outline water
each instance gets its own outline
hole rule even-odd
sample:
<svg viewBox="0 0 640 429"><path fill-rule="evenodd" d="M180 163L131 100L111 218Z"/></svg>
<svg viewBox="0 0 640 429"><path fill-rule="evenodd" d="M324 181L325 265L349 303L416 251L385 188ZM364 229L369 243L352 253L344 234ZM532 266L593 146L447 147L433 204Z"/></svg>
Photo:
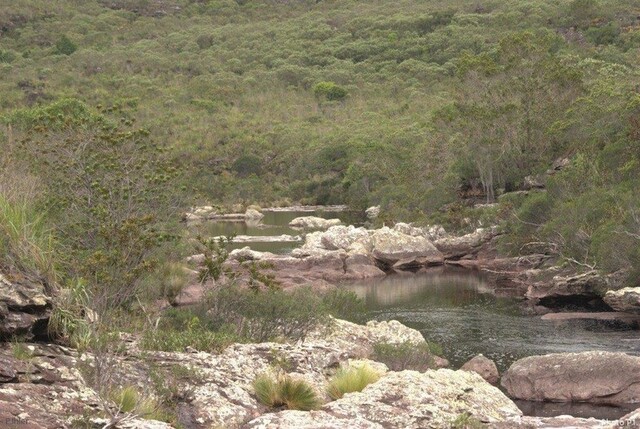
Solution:
<svg viewBox="0 0 640 429"><path fill-rule="evenodd" d="M362 223L362 213L347 211L335 211L317 210L315 211L264 211L264 217L260 222L250 223L242 221L238 222L224 221L206 221L198 223L193 223L189 227L193 235L199 234L205 237L238 235L261 236L274 236L287 235L304 237L305 231L294 229L288 226L289 222L298 217L307 216L314 216L328 219L337 218L342 220L344 224L353 224L357 225ZM235 249L250 246L253 250L283 254L288 253L301 243L279 241L266 243L256 242L232 243L229 249Z"/></svg>
<svg viewBox="0 0 640 429"><path fill-rule="evenodd" d="M441 268L415 274L391 275L382 279L352 284L346 286L363 298L372 319L381 320L395 319L420 331L427 340L439 343L453 367L458 367L480 352L494 361L502 372L515 360L527 356L551 353L597 350L618 351L640 355L640 331L619 326L611 322L584 320L552 321L542 320L540 316L526 315L520 299L494 296L491 284L479 273L468 270L449 268Z"/></svg>

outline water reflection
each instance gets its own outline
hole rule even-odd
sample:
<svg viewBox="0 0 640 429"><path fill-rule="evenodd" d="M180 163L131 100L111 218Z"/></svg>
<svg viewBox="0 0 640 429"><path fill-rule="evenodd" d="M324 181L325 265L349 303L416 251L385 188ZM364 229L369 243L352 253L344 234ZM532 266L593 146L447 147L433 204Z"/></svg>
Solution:
<svg viewBox="0 0 640 429"><path fill-rule="evenodd" d="M501 371L505 371L513 361L526 356L556 352L577 352L591 350L623 351L640 355L640 331L622 329L618 326L591 320L545 321L538 316L524 315L519 299L496 297L492 292L492 286L484 277L472 271L447 268L411 275L395 275L373 282L364 282L346 286L363 298L372 318L380 320L396 319L422 332L427 340L439 343L454 367L458 367L476 354L481 353L494 360Z"/></svg>

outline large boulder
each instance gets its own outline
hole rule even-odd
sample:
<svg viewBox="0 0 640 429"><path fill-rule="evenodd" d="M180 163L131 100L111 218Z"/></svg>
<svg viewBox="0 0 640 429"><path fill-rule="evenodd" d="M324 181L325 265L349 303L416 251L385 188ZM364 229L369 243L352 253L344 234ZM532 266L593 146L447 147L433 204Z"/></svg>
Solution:
<svg viewBox="0 0 640 429"><path fill-rule="evenodd" d="M511 397L530 401L585 402L608 404L640 403L640 357L632 356L622 353L591 351L590 352L550 354L542 356L533 356L518 360L503 374L501 383Z"/></svg>
<svg viewBox="0 0 640 429"><path fill-rule="evenodd" d="M0 271L0 340L18 336L25 338L30 338L47 334L47 324L52 308L51 288L41 281L32 280L20 275L13 276L3 275Z"/></svg>
<svg viewBox="0 0 640 429"><path fill-rule="evenodd" d="M478 228L476 231L462 236L444 236L434 241L435 247L444 254L445 259L454 259L467 258L471 257L479 252L485 244L489 243L498 233L495 228Z"/></svg>
<svg viewBox="0 0 640 429"><path fill-rule="evenodd" d="M617 311L640 314L640 287L629 287L618 290L611 290L607 291L603 299L610 307Z"/></svg>
<svg viewBox="0 0 640 429"><path fill-rule="evenodd" d="M341 220L336 218L332 219L327 219L319 217L311 216L305 216L296 218L289 222L289 226L293 228L310 229L327 229L333 226L339 225L342 223Z"/></svg>
<svg viewBox="0 0 640 429"><path fill-rule="evenodd" d="M602 297L608 289L617 289L618 280L618 274L604 275L595 270L589 271L579 274L560 272L554 275L556 268L551 268L547 270L533 270L524 274L530 278L525 281L527 285L526 298L542 305L554 307L561 307L568 297L571 305L576 305L582 302L582 306L593 307L595 304L589 304L590 300L597 305L602 303Z"/></svg>
<svg viewBox="0 0 640 429"><path fill-rule="evenodd" d="M499 377L499 373L495 362L481 354L479 354L474 357L465 363L461 368L461 370L469 371L478 373L483 379L492 384L497 384Z"/></svg>
<svg viewBox="0 0 640 429"><path fill-rule="evenodd" d="M375 259L387 265L395 267L435 265L443 264L443 255L433 244L430 240L422 236L412 236L386 227L380 229L372 232L371 236L373 248L372 255Z"/></svg>
<svg viewBox="0 0 640 429"><path fill-rule="evenodd" d="M377 382L369 385L361 392L347 394L341 399L328 403L318 411L307 413L292 411L266 414L248 423L246 428L374 428L378 429L387 428L449 428L460 415L466 414L481 422L492 424L517 418L521 415L520 409L499 390L485 382L479 375L462 371L455 371L442 369L435 371L431 370L424 373L413 371L391 372L384 376Z"/></svg>
<svg viewBox="0 0 640 429"><path fill-rule="evenodd" d="M371 241L369 231L363 228L357 228L351 225L347 226L333 226L321 235L320 243L323 248L331 250L336 250L341 249L350 251L359 250L354 253L369 253L371 249Z"/></svg>

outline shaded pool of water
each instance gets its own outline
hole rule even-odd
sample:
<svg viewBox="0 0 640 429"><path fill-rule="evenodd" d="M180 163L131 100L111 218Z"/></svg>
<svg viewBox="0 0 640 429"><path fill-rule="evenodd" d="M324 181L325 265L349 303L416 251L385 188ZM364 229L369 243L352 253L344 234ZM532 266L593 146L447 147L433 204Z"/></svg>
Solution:
<svg viewBox="0 0 640 429"><path fill-rule="evenodd" d="M427 340L441 344L445 356L454 368L458 368L470 358L480 353L495 361L501 373L520 357L550 353L596 350L617 351L640 355L640 331L601 321L573 320L567 321L547 321L535 316L525 314L520 300L494 296L491 284L475 271L444 268L431 270L425 273L394 275L378 280L351 284L346 286L358 294L365 301L371 320L398 320L404 324L420 331ZM545 405L522 402L518 404L527 414L547 416L572 413L576 416L606 418L618 418L633 408L617 408L586 405L549 404Z"/></svg>

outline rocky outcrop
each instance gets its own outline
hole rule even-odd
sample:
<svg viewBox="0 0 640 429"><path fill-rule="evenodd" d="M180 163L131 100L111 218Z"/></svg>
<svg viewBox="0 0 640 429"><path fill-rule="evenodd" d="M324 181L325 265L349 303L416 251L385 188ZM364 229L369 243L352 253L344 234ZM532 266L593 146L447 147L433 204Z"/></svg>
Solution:
<svg viewBox="0 0 640 429"><path fill-rule="evenodd" d="M451 236L440 238L434 241L434 245L439 251L443 253L445 259L452 259L471 258L481 250L482 246L490 242L493 238L497 236L498 232L496 228L480 228L472 233L457 237Z"/></svg>
<svg viewBox="0 0 640 429"><path fill-rule="evenodd" d="M611 290L607 291L603 299L610 307L617 311L640 314L640 287L629 287L618 290Z"/></svg>
<svg viewBox="0 0 640 429"><path fill-rule="evenodd" d="M308 229L318 229L325 230L333 226L342 224L341 220L336 218L332 219L327 219L319 217L311 216L305 216L296 218L289 222L289 226L293 228Z"/></svg>
<svg viewBox="0 0 640 429"><path fill-rule="evenodd" d="M106 407L116 408L109 398L110 383L116 388L131 386L137 389L143 398L158 398L162 390L155 390L159 379L177 393L175 417L182 426L200 429L214 427L238 428L270 410L258 402L254 395L252 385L256 376L275 367L309 382L326 401L325 389L328 378L342 365L360 365L366 362L380 372L387 372L384 365L366 360L377 342L400 343L406 342L423 343L424 339L419 332L395 322L371 322L366 325L358 325L336 319L330 328L320 328L304 341L294 344L283 343L235 344L217 355L193 350L188 352L141 351L137 338L123 334L121 346L113 354L97 356L78 352L64 347L35 344L10 345L0 348L0 422L25 422L30 428L47 429L72 427L74 421L105 428L109 421L102 419ZM139 418L126 420L112 427L123 429L133 428L166 429L172 426L159 422ZM100 388L104 390L102 397L92 388L93 382L89 383L106 362L108 371L102 374Z"/></svg>
<svg viewBox="0 0 640 429"><path fill-rule="evenodd" d="M13 276L3 275L0 271L0 340L18 336L25 338L46 335L47 331L47 323L51 313L52 305L51 292L43 282L29 279L23 276Z"/></svg>
<svg viewBox="0 0 640 429"><path fill-rule="evenodd" d="M372 248L372 256L377 260L389 266L399 268L403 267L418 266L440 265L445 261L442 254L425 236L416 236L408 235L398 231L393 230L387 227L373 231L371 235Z"/></svg>
<svg viewBox="0 0 640 429"><path fill-rule="evenodd" d="M501 383L511 397L531 401L586 402L608 404L640 403L640 358L622 353L600 352L593 352L552 354L541 356L532 356L516 361L503 375Z"/></svg>
<svg viewBox="0 0 640 429"><path fill-rule="evenodd" d="M437 428L449 428L461 414L467 414L481 422L495 423L519 417L522 412L505 396L496 388L487 384L478 374L442 369L436 371L430 370L425 373L413 371L390 372L375 383L369 385L363 391L345 395L342 399L328 403L320 410L308 413L293 411L284 411L264 415L247 423L246 428L351 428Z"/></svg>
<svg viewBox="0 0 640 429"><path fill-rule="evenodd" d="M480 375L483 379L491 384L497 384L499 379L499 373L496 364L491 360L481 354L479 354L474 357L465 363L461 368L461 370L474 372Z"/></svg>
<svg viewBox="0 0 640 429"><path fill-rule="evenodd" d="M383 271L376 267L373 260L365 256L351 255L343 250L330 251L323 249L307 250L293 253L292 256L275 254L267 252L258 252L247 247L230 252L226 266L237 271L238 265L244 261L258 261L264 264L261 272L272 275L284 288L308 285L321 288L333 287L332 284L342 281L378 277L386 275ZM191 257L191 261L198 262L198 255Z"/></svg>
<svg viewBox="0 0 640 429"><path fill-rule="evenodd" d="M373 206L366 209L365 212L366 217L370 220L374 220L378 218L380 214L381 208L380 206Z"/></svg>
<svg viewBox="0 0 640 429"><path fill-rule="evenodd" d="M250 221L257 221L261 220L264 216L265 215L255 208L250 207L245 211L244 216L245 220Z"/></svg>

